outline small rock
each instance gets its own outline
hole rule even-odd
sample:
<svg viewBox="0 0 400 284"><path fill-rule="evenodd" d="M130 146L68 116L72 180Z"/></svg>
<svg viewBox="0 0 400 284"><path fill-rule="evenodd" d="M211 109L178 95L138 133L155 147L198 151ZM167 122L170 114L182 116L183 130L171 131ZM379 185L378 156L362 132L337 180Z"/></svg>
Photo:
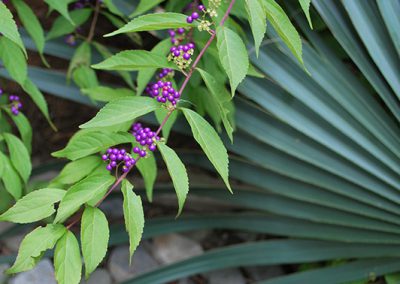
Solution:
<svg viewBox="0 0 400 284"><path fill-rule="evenodd" d="M210 231L206 230L196 230L198 231L183 232L182 235L189 238L190 239L194 240L196 242L201 243L210 235Z"/></svg>
<svg viewBox="0 0 400 284"><path fill-rule="evenodd" d="M160 263L165 264L170 264L176 262L199 255L203 254L203 249L200 244L190 239L180 235L174 234L166 235L154 238L153 241L152 252L154 256Z"/></svg>
<svg viewBox="0 0 400 284"><path fill-rule="evenodd" d="M205 275L209 280L208 284L219 284L223 283L236 284L246 284L246 281L241 272L237 269L225 269L227 270L223 270L211 272Z"/></svg>
<svg viewBox="0 0 400 284"><path fill-rule="evenodd" d="M103 269L97 269L97 270L93 272L90 276L90 278L86 281L83 279L81 282L81 284L112 284L112 280L110 275L107 270Z"/></svg>
<svg viewBox="0 0 400 284"><path fill-rule="evenodd" d="M25 234L21 234L23 235L16 235L6 239L4 241L5 246L11 251L14 252L18 252L20 245L25 236Z"/></svg>
<svg viewBox="0 0 400 284"><path fill-rule="evenodd" d="M133 277L153 270L159 266L156 260L147 252L145 248L141 244L134 253L131 267L129 264L129 246L118 247L112 251L108 265L109 270L114 280L119 283L129 279Z"/></svg>
<svg viewBox="0 0 400 284"><path fill-rule="evenodd" d="M54 270L51 261L48 259L44 259L40 261L34 269L18 274L10 280L9 284L57 284L55 278L54 274Z"/></svg>
<svg viewBox="0 0 400 284"><path fill-rule="evenodd" d="M177 284L195 284L195 282L189 278L187 278L179 280Z"/></svg>
<svg viewBox="0 0 400 284"><path fill-rule="evenodd" d="M257 281L266 280L280 276L285 274L285 273L281 266L268 266L264 267L258 266L260 267L249 267L245 268L245 270L251 278L253 281Z"/></svg>
<svg viewBox="0 0 400 284"><path fill-rule="evenodd" d="M7 264L1 264L0 267L0 284L2 284L6 283L6 281L8 277L9 276L5 274L5 271L11 266Z"/></svg>
<svg viewBox="0 0 400 284"><path fill-rule="evenodd" d="M0 234L4 233L5 232L14 225L12 223L4 222L0 222Z"/></svg>

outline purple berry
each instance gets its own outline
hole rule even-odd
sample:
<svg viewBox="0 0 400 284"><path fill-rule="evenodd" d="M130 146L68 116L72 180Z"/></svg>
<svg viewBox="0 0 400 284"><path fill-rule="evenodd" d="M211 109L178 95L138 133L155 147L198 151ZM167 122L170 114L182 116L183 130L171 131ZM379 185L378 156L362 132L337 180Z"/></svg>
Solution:
<svg viewBox="0 0 400 284"><path fill-rule="evenodd" d="M133 152L137 154L141 152L139 151L141 151L139 147L134 147L133 150Z"/></svg>
<svg viewBox="0 0 400 284"><path fill-rule="evenodd" d="M183 57L185 60L189 60L191 57L191 55L187 53L185 53L184 52Z"/></svg>
<svg viewBox="0 0 400 284"><path fill-rule="evenodd" d="M182 35L185 31L185 29L183 28L178 28L177 30L178 34Z"/></svg>
<svg viewBox="0 0 400 284"><path fill-rule="evenodd" d="M107 165L106 168L109 172L110 171L112 170L112 166L111 165Z"/></svg>
<svg viewBox="0 0 400 284"><path fill-rule="evenodd" d="M173 55L176 57L180 56L181 52L178 50L177 50L173 52Z"/></svg>
<svg viewBox="0 0 400 284"><path fill-rule="evenodd" d="M103 156L102 154L102 160L106 161L107 159L108 161L108 156L104 154Z"/></svg>
<svg viewBox="0 0 400 284"><path fill-rule="evenodd" d="M199 18L199 14L197 12L193 12L191 16L193 20L195 20Z"/></svg>
<svg viewBox="0 0 400 284"><path fill-rule="evenodd" d="M140 157L145 157L147 154L145 150L141 150L139 154Z"/></svg>
<svg viewBox="0 0 400 284"><path fill-rule="evenodd" d="M188 16L186 20L188 24L189 22L189 24L193 23L193 18L190 16Z"/></svg>
<svg viewBox="0 0 400 284"><path fill-rule="evenodd" d="M149 146L149 150L153 152L154 151L156 150L156 146L157 145L153 144Z"/></svg>
<svg viewBox="0 0 400 284"><path fill-rule="evenodd" d="M205 9L204 5L198 5L198 10L200 11L204 11Z"/></svg>

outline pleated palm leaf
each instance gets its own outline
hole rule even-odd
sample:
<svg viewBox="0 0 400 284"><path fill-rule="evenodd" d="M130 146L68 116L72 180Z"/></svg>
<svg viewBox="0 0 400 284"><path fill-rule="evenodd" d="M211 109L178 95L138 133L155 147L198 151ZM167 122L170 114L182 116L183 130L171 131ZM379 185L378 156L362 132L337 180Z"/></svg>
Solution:
<svg viewBox="0 0 400 284"><path fill-rule="evenodd" d="M400 20L400 3L396 0L350 0L346 1L324 0L313 0L314 7L347 55L349 62L344 62L319 34L309 29L304 19L293 10L293 14L305 38L303 49L306 72L278 39L273 30L267 31L270 38L262 48L259 57L252 55L252 62L267 78L248 78L239 87L240 96L235 100L237 129L234 144L226 143L232 154L230 166L230 176L255 188L236 190L232 196L213 188L191 188L191 194L206 196L233 203L245 209L243 213L237 213L158 219L147 222L145 234L147 238L171 232L219 228L242 230L289 238L248 243L207 252L203 255L155 270L125 283L162 283L203 272L231 267L315 262L339 259L345 260L341 265L324 267L268 280L261 283L341 283L400 271ZM30 76L42 90L90 105L92 101L80 95L76 88L65 85L65 75L33 67ZM68 59L73 53L55 42L47 46L46 53ZM182 156L187 162L208 168L209 163L195 154L183 152ZM122 228L117 228L110 242L116 244L127 241ZM185 127L177 124L175 130L185 132Z"/></svg>

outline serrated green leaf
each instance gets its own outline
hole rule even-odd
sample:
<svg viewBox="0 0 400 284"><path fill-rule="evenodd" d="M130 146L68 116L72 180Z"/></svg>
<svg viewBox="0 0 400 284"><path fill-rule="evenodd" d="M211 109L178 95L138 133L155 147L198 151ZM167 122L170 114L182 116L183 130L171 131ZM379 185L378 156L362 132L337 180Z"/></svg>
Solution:
<svg viewBox="0 0 400 284"><path fill-rule="evenodd" d="M311 0L299 0L301 7L306 16L310 27L311 27L312 30L313 28L311 17L310 14L310 8Z"/></svg>
<svg viewBox="0 0 400 284"><path fill-rule="evenodd" d="M0 221L6 221L10 222L23 224L36 222L48 217L52 215L55 211L54 207L54 203L59 202L67 192L61 189L47 188L36 190L26 195L22 199L18 200L16 204L0 216Z"/></svg>
<svg viewBox="0 0 400 284"><path fill-rule="evenodd" d="M113 88L101 86L81 90L83 94L87 95L91 98L95 100L105 102L109 102L113 100L125 97L131 97L135 95L134 91L129 89L123 88Z"/></svg>
<svg viewBox="0 0 400 284"><path fill-rule="evenodd" d="M3 181L5 188L14 198L16 200L20 199L23 190L21 180L17 172L14 168L9 158L7 157L0 151L0 162L2 163L3 167L3 173L1 177Z"/></svg>
<svg viewBox="0 0 400 284"><path fill-rule="evenodd" d="M166 12L165 13L149 14L135 18L123 27L111 33L105 35L105 37L113 36L119 34L124 33L144 31L160 30L167 29L173 29L183 27L191 27L195 24L190 24L186 22L187 16L182 14Z"/></svg>
<svg viewBox="0 0 400 284"><path fill-rule="evenodd" d="M57 243L54 253L55 279L56 278L58 284L79 284L81 280L82 266L81 254L80 253L79 244L76 238L72 232L67 231L61 239Z"/></svg>
<svg viewBox="0 0 400 284"><path fill-rule="evenodd" d="M99 84L97 77L96 72L88 66L81 65L76 68L73 72L72 76L75 83L79 88L93 88L98 86Z"/></svg>
<svg viewBox="0 0 400 284"><path fill-rule="evenodd" d="M169 147L163 143L157 143L157 146L160 152L167 167L172 180L174 185L175 190L177 195L179 208L177 216L181 214L187 195L189 191L189 182L187 173L186 169L184 165L174 150Z"/></svg>
<svg viewBox="0 0 400 284"><path fill-rule="evenodd" d="M212 103L217 106L219 114L224 125L226 131L232 143L233 141L233 133L234 129L232 123L231 123L229 114L231 107L232 102L230 97L225 88L223 83L217 82L212 75L207 72L203 70L198 68L198 70L202 77L204 81L212 96L211 97Z"/></svg>
<svg viewBox="0 0 400 284"><path fill-rule="evenodd" d="M140 242L142 237L144 225L144 215L142 203L140 196L137 196L133 191L133 186L126 179L122 183L121 189L124 197L123 206L125 225L126 230L129 236L130 250L130 263L133 254Z"/></svg>
<svg viewBox="0 0 400 284"><path fill-rule="evenodd" d="M300 37L297 31L284 11L274 0L263 0L264 2L266 14L269 21L272 25L281 38L301 64L303 65L302 52L302 45Z"/></svg>
<svg viewBox="0 0 400 284"><path fill-rule="evenodd" d="M27 76L27 64L26 59L23 53L19 47L12 41L5 37L0 37L0 58L5 67L12 78L22 86L26 80Z"/></svg>
<svg viewBox="0 0 400 284"><path fill-rule="evenodd" d="M157 70L157 68L145 68L147 69L143 69L139 70L137 77L137 95L141 95L147 85ZM155 54L160 55L165 57L168 53L170 49L171 45L170 40L168 39L164 39L166 40L161 41L151 50L152 54Z"/></svg>
<svg viewBox="0 0 400 284"><path fill-rule="evenodd" d="M72 19L76 24L76 26L75 26L63 16L58 17L54 22L49 32L47 33L46 38L48 40L72 33L77 28L75 27L80 26L86 22L89 18L92 13L92 9L86 8L72 11L70 14ZM56 0L54 1L58 1L60 0Z"/></svg>
<svg viewBox="0 0 400 284"><path fill-rule="evenodd" d="M112 175L91 175L73 186L69 189L63 199L61 200L54 223L63 222L70 216L78 210L80 206L91 200L93 197L102 192L106 193L105 192L113 183L115 179Z"/></svg>
<svg viewBox="0 0 400 284"><path fill-rule="evenodd" d="M100 152L112 146L126 143L130 143L134 140L132 135L128 133L124 133L120 132L116 133L109 131L94 131L82 130L72 137L65 148L59 151L52 153L52 156L60 158L67 158L71 160L76 160L92 154Z"/></svg>
<svg viewBox="0 0 400 284"><path fill-rule="evenodd" d="M19 18L23 24L26 30L30 36L33 40L37 48L37 51L42 55L44 50L45 42L44 32L42 27L37 17L30 7L22 0L11 0L14 6L17 11Z"/></svg>
<svg viewBox="0 0 400 284"><path fill-rule="evenodd" d="M81 180L86 177L94 171L99 165L103 165L101 158L98 156L89 156L78 160L68 163L61 171L57 177L53 179L51 183L68 185L73 184Z"/></svg>
<svg viewBox="0 0 400 284"><path fill-rule="evenodd" d="M11 268L7 270L7 273L12 274L29 270L33 268L39 262L42 257L44 252L49 249L53 248L58 240L66 233L66 229L64 226L57 224L49 224L45 227L39 227L34 230L25 236L21 243L16 260L14 264Z"/></svg>
<svg viewBox="0 0 400 284"><path fill-rule="evenodd" d="M266 25L267 27L266 19L266 15L263 4L260 0L246 0L246 10L248 15L248 19L251 27L253 36L255 43L255 47L257 58L259 53L259 49L263 39L266 32Z"/></svg>
<svg viewBox="0 0 400 284"><path fill-rule="evenodd" d="M31 173L32 167L29 153L22 141L18 138L12 134L4 133L3 135L9 149L11 162L14 166L26 184L28 180Z"/></svg>
<svg viewBox="0 0 400 284"><path fill-rule="evenodd" d="M13 18L13 16L6 6L1 0L0 3L0 32L3 36L7 38L13 42L22 50L25 55L25 57L27 57L27 53L20 36L18 30L17 26Z"/></svg>
<svg viewBox="0 0 400 284"><path fill-rule="evenodd" d="M68 11L68 4L72 1L68 0L44 0L51 8L59 12L70 24L74 26L75 24L79 26L80 24L73 21L75 20L72 15L72 13L71 12L71 17Z"/></svg>
<svg viewBox="0 0 400 284"><path fill-rule="evenodd" d="M136 166L138 169L143 178L146 191L146 194L149 201L152 202L154 185L157 177L157 170L158 172L156 161L154 155L148 155L145 159L141 159L137 162Z"/></svg>
<svg viewBox="0 0 400 284"><path fill-rule="evenodd" d="M229 163L227 151L223 143L218 135L211 125L202 117L198 114L190 109L182 108L184 114L191 127L193 135L195 139L201 147L224 181L228 189L232 192L231 187L229 183L229 171L228 167Z"/></svg>
<svg viewBox="0 0 400 284"><path fill-rule="evenodd" d="M84 260L85 266L85 274L86 280L89 276L97 267L104 258L106 254L108 246L109 236L109 229L108 222L105 215L100 209L89 206L85 208L82 218L81 227L81 234L82 252Z"/></svg>
<svg viewBox="0 0 400 284"><path fill-rule="evenodd" d="M217 28L217 44L219 55L220 60L222 65L228 76L230 81L231 91L233 97L236 89L239 84L245 77L248 71L249 65L249 60L246 48L241 38L234 32L228 28L221 26Z"/></svg>
<svg viewBox="0 0 400 284"><path fill-rule="evenodd" d="M168 140L169 135L172 128L178 117L179 112L172 112L164 125L162 129L162 134L164 139L167 140ZM164 109L166 108L162 108L155 111L155 115L158 122L161 124L162 122L168 114L168 110Z"/></svg>
<svg viewBox="0 0 400 284"><path fill-rule="evenodd" d="M127 97L119 99L113 100L100 110L93 119L86 123L80 126L80 128L89 128L111 126L135 119L146 114L156 110L156 109L160 108L159 102L158 104L156 100L148 97Z"/></svg>
<svg viewBox="0 0 400 284"><path fill-rule="evenodd" d="M143 14L148 11L155 7L161 3L165 1L166 0L140 0L139 4L138 5L134 11L129 17L134 17Z"/></svg>
<svg viewBox="0 0 400 284"><path fill-rule="evenodd" d="M98 64L92 65L92 68L96 69L109 70L114 70L135 71L147 68L166 68L177 69L176 65L168 61L167 57L153 53L149 51L141 50L129 50L118 53Z"/></svg>
<svg viewBox="0 0 400 284"><path fill-rule="evenodd" d="M67 76L67 80L71 79L72 72L78 67L82 65L87 66L91 65L91 47L89 43L85 41L83 41L75 51L68 68Z"/></svg>
<svg viewBox="0 0 400 284"><path fill-rule="evenodd" d="M31 153L32 133L32 128L29 122L29 121L23 113L19 113L17 116L12 114L10 110L8 108L6 111L7 113L13 121L18 129L19 132L22 140L29 153Z"/></svg>

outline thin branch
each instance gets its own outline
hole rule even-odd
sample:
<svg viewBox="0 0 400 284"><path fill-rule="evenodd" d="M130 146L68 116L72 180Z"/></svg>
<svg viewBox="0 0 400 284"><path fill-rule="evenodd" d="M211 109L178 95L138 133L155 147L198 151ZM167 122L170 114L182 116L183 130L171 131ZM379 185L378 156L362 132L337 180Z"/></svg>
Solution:
<svg viewBox="0 0 400 284"><path fill-rule="evenodd" d="M100 10L100 6L101 2L100 0L97 0L96 3L94 15L90 28L90 30L88 36L87 41L90 42L93 40L95 29L97 23Z"/></svg>

